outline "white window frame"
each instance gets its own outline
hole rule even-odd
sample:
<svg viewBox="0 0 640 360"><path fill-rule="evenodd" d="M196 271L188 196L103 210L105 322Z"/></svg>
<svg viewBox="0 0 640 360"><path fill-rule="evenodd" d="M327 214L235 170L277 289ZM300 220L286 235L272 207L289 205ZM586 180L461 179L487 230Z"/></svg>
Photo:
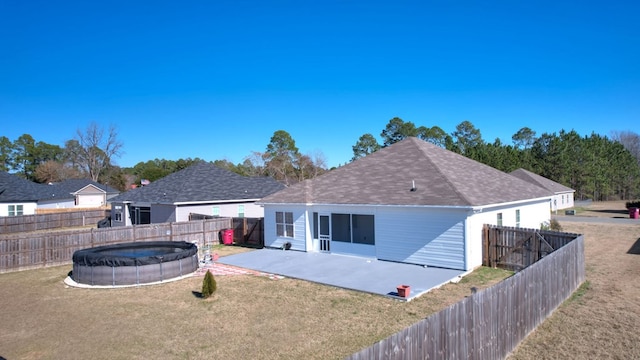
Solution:
<svg viewBox="0 0 640 360"><path fill-rule="evenodd" d="M277 211L275 214L276 230L276 236L281 237L294 238L294 233L293 212L289 212Z"/></svg>
<svg viewBox="0 0 640 360"><path fill-rule="evenodd" d="M24 206L20 204L10 204L12 205L8 205L8 216L20 216L24 215Z"/></svg>

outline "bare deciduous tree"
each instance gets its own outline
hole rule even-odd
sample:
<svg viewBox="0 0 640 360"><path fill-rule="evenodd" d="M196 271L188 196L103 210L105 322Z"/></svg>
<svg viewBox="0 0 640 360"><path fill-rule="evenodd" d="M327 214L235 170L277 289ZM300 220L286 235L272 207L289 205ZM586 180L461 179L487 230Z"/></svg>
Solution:
<svg viewBox="0 0 640 360"><path fill-rule="evenodd" d="M100 175L107 167L111 165L112 158L120 155L123 144L117 139L117 131L115 125L110 125L107 135L105 129L95 122L91 122L85 130L77 129L77 140L80 146L79 150L80 152L78 160L90 176L93 181L98 181Z"/></svg>

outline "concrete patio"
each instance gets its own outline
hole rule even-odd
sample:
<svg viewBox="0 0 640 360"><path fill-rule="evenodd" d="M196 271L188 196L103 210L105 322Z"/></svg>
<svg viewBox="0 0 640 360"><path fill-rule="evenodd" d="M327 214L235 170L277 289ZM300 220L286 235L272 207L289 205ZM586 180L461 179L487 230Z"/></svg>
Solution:
<svg viewBox="0 0 640 360"><path fill-rule="evenodd" d="M465 271L429 267L337 254L304 252L288 250L266 249L257 250L223 257L217 262L221 263L302 280L380 295L408 301L452 281L458 281ZM399 297L397 291L397 285L410 285L410 295L406 298Z"/></svg>

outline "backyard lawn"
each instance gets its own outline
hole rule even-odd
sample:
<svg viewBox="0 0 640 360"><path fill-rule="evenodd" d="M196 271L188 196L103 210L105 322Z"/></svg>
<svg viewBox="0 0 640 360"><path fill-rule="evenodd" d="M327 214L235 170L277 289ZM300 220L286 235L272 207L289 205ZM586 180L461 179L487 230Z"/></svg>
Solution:
<svg viewBox="0 0 640 360"><path fill-rule="evenodd" d="M150 359L341 359L418 321L469 294L471 287L484 288L510 274L505 271L481 268L457 284L449 284L408 303L378 296L290 279L272 279L266 276L244 275L216 276L218 290L211 299L203 300L193 294L201 290L202 276L159 285L116 289L83 289L66 287L62 281L72 269L69 265L0 275L0 356L9 359ZM640 271L640 222L628 225L561 222L564 231L585 234L587 283L522 343L511 356L512 359L605 358L639 359L640 289L637 285ZM622 217L624 208L619 213L593 209L581 210L578 215ZM221 256L244 249L225 247L217 250Z"/></svg>
<svg viewBox="0 0 640 360"><path fill-rule="evenodd" d="M388 298L291 279L272 279L266 276L245 275L217 276L217 291L212 298L204 300L197 297L202 285L202 276L159 285L113 289L84 289L68 287L62 281L72 269L70 265L29 271L0 274L0 356L10 360L23 359L223 359L341 359L418 321L469 294L471 287L486 287L509 275L506 271L482 268L459 283L447 285L408 303ZM216 249L221 256L242 249L227 247Z"/></svg>

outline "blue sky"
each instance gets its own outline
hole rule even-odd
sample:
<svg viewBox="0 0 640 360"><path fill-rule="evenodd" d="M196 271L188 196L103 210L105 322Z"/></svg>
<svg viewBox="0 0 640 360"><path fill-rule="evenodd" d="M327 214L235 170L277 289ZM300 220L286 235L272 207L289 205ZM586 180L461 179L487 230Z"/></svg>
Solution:
<svg viewBox="0 0 640 360"><path fill-rule="evenodd" d="M450 133L465 119L479 129L485 142L499 138L510 145L512 135L525 125L540 134L574 129L582 135L610 135L612 131L640 131L640 3L633 1L480 1L451 0L424 1L299 1L76 1L1 0L0 6L0 135L14 140L26 132L42 142L61 145L94 120L105 127L116 124L125 153L115 161L122 167L157 158L176 160L180 158L225 159L237 164L254 151L264 151L275 130L288 131L303 154L323 154L329 167L349 162L353 146L360 136L368 132L378 137L390 119L396 116L420 126L438 126Z"/></svg>

